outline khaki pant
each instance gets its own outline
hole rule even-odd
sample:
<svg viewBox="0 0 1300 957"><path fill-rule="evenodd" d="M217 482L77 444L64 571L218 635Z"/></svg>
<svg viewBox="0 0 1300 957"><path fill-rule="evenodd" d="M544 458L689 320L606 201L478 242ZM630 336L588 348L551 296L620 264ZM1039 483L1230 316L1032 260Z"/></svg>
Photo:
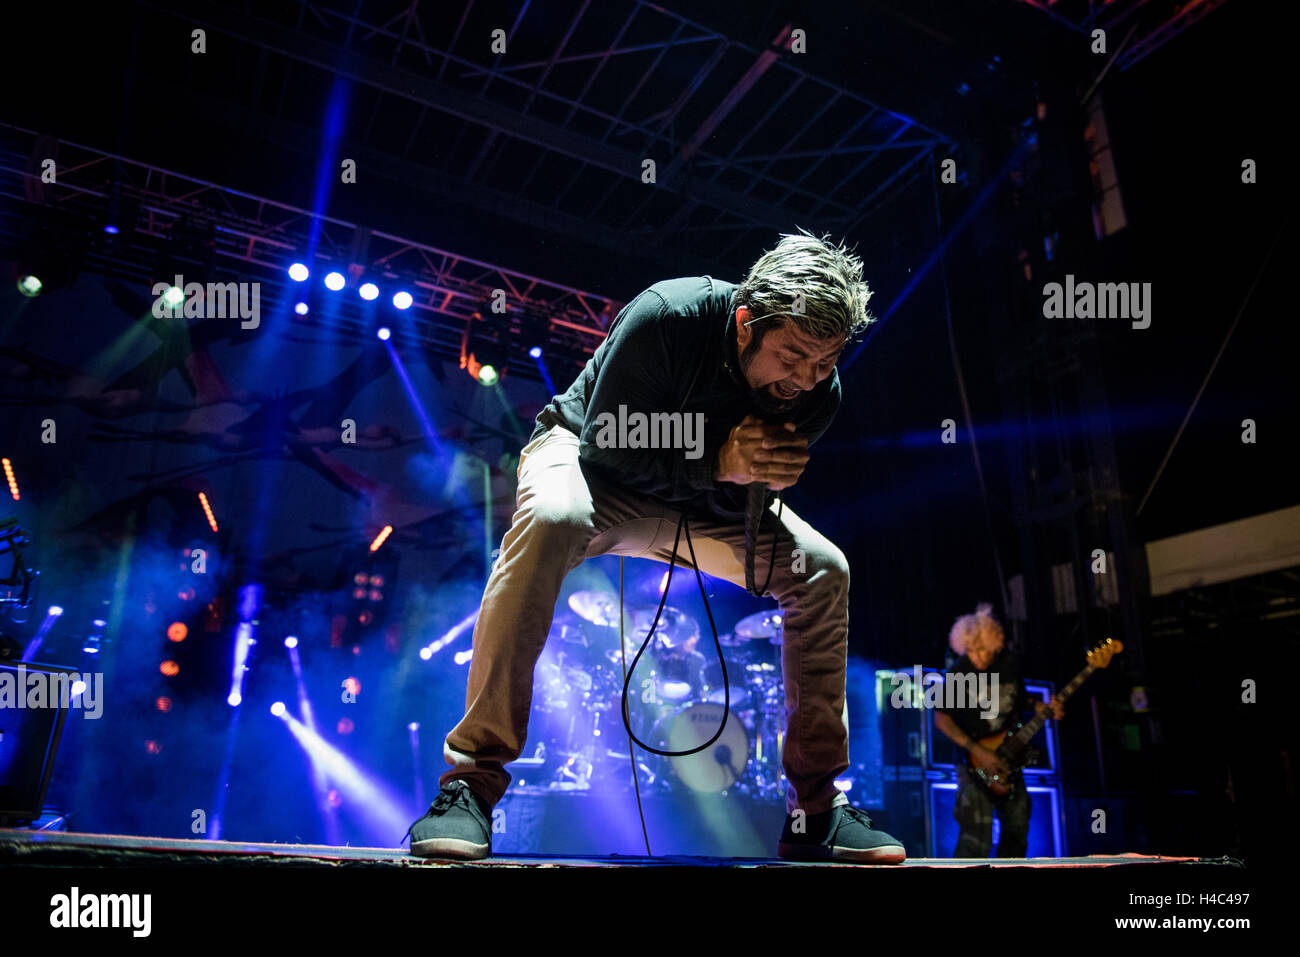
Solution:
<svg viewBox="0 0 1300 957"><path fill-rule="evenodd" d="M442 786L459 779L494 806L504 794L512 778L503 766L522 754L531 707L534 667L544 646L564 577L587 557L610 554L669 562L679 515L673 508L588 476L579 467L579 438L558 426L528 444L520 455L517 509L486 588L474 634L464 717L445 739L444 756L453 767L440 778ZM848 766L846 679L849 569L841 551L785 506L781 516L782 531L768 592L778 600L784 617L783 658L786 722L783 762L788 781L787 808L813 815L848 802L833 782ZM692 520L691 537L701 571L744 587L744 525ZM776 509L772 507L756 548L755 577L760 584L767 579ZM678 548L678 565L692 568L684 533Z"/></svg>

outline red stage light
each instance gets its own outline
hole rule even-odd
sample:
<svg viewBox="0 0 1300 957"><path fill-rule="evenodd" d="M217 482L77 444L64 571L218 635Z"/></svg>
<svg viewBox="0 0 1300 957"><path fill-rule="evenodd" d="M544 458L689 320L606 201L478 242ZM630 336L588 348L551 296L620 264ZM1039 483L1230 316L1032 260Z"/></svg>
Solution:
<svg viewBox="0 0 1300 957"><path fill-rule="evenodd" d="M355 726L352 720L346 717L339 720L337 728L339 734L349 734L353 731Z"/></svg>
<svg viewBox="0 0 1300 957"><path fill-rule="evenodd" d="M162 674L169 677L179 674L179 666L177 662L169 659L162 662L160 666L160 670Z"/></svg>
<svg viewBox="0 0 1300 957"><path fill-rule="evenodd" d="M167 636L170 641L178 643L184 641L188 634L188 627L183 623L178 621L172 623L167 630Z"/></svg>
<svg viewBox="0 0 1300 957"><path fill-rule="evenodd" d="M169 712L172 708L172 701L169 697L161 696L156 699L156 708L161 712Z"/></svg>

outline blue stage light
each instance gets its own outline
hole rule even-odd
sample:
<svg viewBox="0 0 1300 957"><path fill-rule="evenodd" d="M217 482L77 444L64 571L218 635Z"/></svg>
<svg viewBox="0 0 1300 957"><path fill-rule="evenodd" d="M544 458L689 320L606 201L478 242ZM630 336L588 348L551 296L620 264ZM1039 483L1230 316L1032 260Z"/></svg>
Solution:
<svg viewBox="0 0 1300 957"><path fill-rule="evenodd" d="M333 291L338 291L344 288L346 281L344 276L335 270L326 275L324 282L327 288Z"/></svg>
<svg viewBox="0 0 1300 957"><path fill-rule="evenodd" d="M408 309L413 303L413 298L409 292L403 291L399 291L393 297L392 302L395 308L402 310Z"/></svg>
<svg viewBox="0 0 1300 957"><path fill-rule="evenodd" d="M309 271L305 264L299 263L294 263L289 268L288 272L291 279L298 282L304 282L309 276Z"/></svg>

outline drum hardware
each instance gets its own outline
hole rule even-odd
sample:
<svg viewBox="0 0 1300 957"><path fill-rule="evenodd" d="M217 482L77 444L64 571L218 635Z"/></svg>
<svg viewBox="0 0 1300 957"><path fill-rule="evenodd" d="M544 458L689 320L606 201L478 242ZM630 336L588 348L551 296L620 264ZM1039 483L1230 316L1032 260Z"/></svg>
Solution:
<svg viewBox="0 0 1300 957"><path fill-rule="evenodd" d="M582 619L592 624L617 628L619 624L619 604L617 596L611 593L590 590L576 591L568 598L568 606Z"/></svg>
<svg viewBox="0 0 1300 957"><path fill-rule="evenodd" d="M706 742L715 734L725 715L727 720L721 737L708 749L689 755L660 758L660 767L666 770L670 768L678 781L693 791L708 793L721 792L743 781L749 758L749 735L738 716L719 705L707 702L697 702L685 706L661 720L652 734L658 748L675 751L688 750Z"/></svg>
<svg viewBox="0 0 1300 957"><path fill-rule="evenodd" d="M603 733L618 726L617 708L622 698L621 660L616 628L607 624L611 599L616 612L616 598L601 592L576 592L568 601L574 615L562 612L548 634L548 647L559 651L539 663L535 680L536 724L539 743L532 756L514 763L529 768L527 780L561 790L628 787L627 752L615 748L620 735ZM781 646L783 621L779 610L747 616L719 641L728 649L730 710L725 732L710 749L674 759L646 753L636 761L641 786L704 793L742 793L774 800L784 799L786 784L781 763L784 732L784 699L779 656L765 649ZM634 689L628 700L636 727L652 728L650 740L663 750L688 750L710 739L722 719L724 695L719 664L696 651L699 624L681 610L665 608L651 648L653 667L643 674L653 683ZM628 612L635 631L624 640L629 652L637 650L653 619L653 610L637 607Z"/></svg>
<svg viewBox="0 0 1300 957"><path fill-rule="evenodd" d="M655 646L661 650L675 650L689 646L689 650L694 650L700 636L699 626L695 619L679 609L671 607L664 607L655 635ZM655 619L657 607L643 606L634 606L629 612L633 627L633 633L637 646L646 638Z"/></svg>
<svg viewBox="0 0 1300 957"><path fill-rule="evenodd" d="M750 615L740 620L733 629L733 633L738 637L747 640L754 640L779 638L783 629L783 613L778 610L761 612ZM781 644L778 639L772 644Z"/></svg>

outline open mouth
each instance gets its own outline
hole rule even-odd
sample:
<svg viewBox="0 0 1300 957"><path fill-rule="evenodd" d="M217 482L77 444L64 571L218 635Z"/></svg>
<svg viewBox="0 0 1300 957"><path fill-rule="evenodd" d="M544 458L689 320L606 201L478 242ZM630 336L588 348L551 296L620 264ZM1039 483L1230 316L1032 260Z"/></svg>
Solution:
<svg viewBox="0 0 1300 957"><path fill-rule="evenodd" d="M779 383L773 383L773 390L781 399L792 399L797 397L800 393L799 389L788 390Z"/></svg>

